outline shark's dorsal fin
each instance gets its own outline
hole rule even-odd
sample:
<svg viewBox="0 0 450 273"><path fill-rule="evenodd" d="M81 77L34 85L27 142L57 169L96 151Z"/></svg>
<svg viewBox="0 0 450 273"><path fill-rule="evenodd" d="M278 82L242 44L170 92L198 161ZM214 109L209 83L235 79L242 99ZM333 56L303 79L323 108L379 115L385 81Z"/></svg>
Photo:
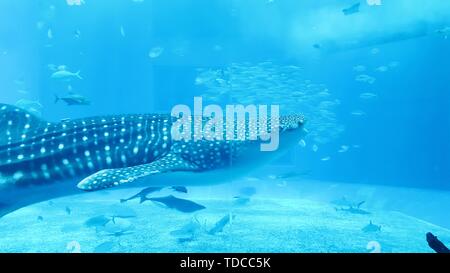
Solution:
<svg viewBox="0 0 450 273"><path fill-rule="evenodd" d="M178 155L171 154L167 154L159 160L146 164L123 168L102 170L84 179L77 185L79 189L87 191L93 191L113 187L132 182L140 178L151 175L175 171L195 171L199 168L194 164L182 158Z"/></svg>
<svg viewBox="0 0 450 273"><path fill-rule="evenodd" d="M0 146L9 144L17 142L22 140L28 137L34 133L37 129L42 127L47 126L47 122L44 121L32 114L20 108L10 105L4 104L0 104Z"/></svg>

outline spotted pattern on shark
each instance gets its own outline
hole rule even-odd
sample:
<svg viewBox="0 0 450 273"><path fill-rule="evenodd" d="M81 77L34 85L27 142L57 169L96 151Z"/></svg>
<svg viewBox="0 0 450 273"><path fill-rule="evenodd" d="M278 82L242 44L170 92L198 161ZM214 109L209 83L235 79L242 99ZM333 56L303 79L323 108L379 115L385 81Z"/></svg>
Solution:
<svg viewBox="0 0 450 273"><path fill-rule="evenodd" d="M84 119L54 123L40 122L37 118L17 108L5 105L0 105L0 132L4 132L7 137L7 142L0 146L0 174L4 177L11 177L18 183L26 183L32 181L43 181L87 175L100 170L110 168L121 168L150 162L165 155L169 150L171 140L170 135L171 120L169 115L134 115L114 116Z"/></svg>

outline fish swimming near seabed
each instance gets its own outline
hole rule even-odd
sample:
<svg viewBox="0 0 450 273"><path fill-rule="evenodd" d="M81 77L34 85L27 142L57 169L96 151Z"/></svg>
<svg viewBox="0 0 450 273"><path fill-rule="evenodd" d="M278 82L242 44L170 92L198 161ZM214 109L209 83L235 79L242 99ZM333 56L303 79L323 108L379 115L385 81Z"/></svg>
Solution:
<svg viewBox="0 0 450 273"><path fill-rule="evenodd" d="M209 230L208 233L212 235L216 234L217 233L222 232L226 225L231 224L232 220L234 220L236 215L229 213L223 217L217 222L215 223L214 227Z"/></svg>
<svg viewBox="0 0 450 273"><path fill-rule="evenodd" d="M365 215L372 214L368 211L364 210L360 208L363 203L364 205L365 201L363 201L354 206L351 205L347 208L335 208L336 211L341 211L348 212L354 214L358 214Z"/></svg>
<svg viewBox="0 0 450 273"><path fill-rule="evenodd" d="M124 199L120 199L121 204L122 203L135 199L139 198L140 200L140 204L145 202L151 199L148 197L146 197L152 193L160 191L164 188L162 187L149 187L142 190L136 194L128 198ZM187 193L187 191L186 187L182 186L173 186L168 189L174 190L172 191L183 193Z"/></svg>
<svg viewBox="0 0 450 273"><path fill-rule="evenodd" d="M122 203L135 199L139 198L140 200L139 204L140 203L142 203L148 200L147 195L161 190L163 188L161 187L149 187L142 190L136 194L128 198L124 199L120 199L120 203Z"/></svg>
<svg viewBox="0 0 450 273"><path fill-rule="evenodd" d="M376 232L381 231L381 227L380 225L376 225L371 222L373 221L370 221L368 225L364 226L362 229L363 232Z"/></svg>
<svg viewBox="0 0 450 273"><path fill-rule="evenodd" d="M174 209L179 211L182 212L189 213L204 209L207 207L189 200L185 199L178 198L172 195L168 195L170 196L161 197L157 197L149 198L149 200L156 202L162 203L163 204L168 208Z"/></svg>
<svg viewBox="0 0 450 273"><path fill-rule="evenodd" d="M173 140L171 134L171 126L179 119L167 114L146 114L103 116L69 120L64 122L47 122L15 106L0 104L0 217L22 207L54 198L109 188L173 186L174 181L182 181L185 186L223 183L247 175L282 155L296 144L306 133L303 115L281 116L279 122L279 148L271 152L262 152L260 144L266 142L259 138L255 140L203 140L197 141ZM247 124L236 121L236 130Z"/></svg>

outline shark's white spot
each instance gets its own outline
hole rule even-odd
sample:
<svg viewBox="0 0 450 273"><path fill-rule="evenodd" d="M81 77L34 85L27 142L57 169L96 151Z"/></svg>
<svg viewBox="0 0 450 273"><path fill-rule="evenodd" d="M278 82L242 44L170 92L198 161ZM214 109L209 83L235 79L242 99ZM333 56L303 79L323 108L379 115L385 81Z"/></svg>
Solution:
<svg viewBox="0 0 450 273"><path fill-rule="evenodd" d="M110 151L110 146L108 145L105 146L105 151Z"/></svg>
<svg viewBox="0 0 450 273"><path fill-rule="evenodd" d="M64 144L62 143L58 145L58 149L60 150L64 149Z"/></svg>
<svg viewBox="0 0 450 273"><path fill-rule="evenodd" d="M19 154L17 157L18 160L22 160L24 157L24 155L23 154Z"/></svg>
<svg viewBox="0 0 450 273"><path fill-rule="evenodd" d="M43 146L40 150L41 155L42 154L46 153L46 150Z"/></svg>
<svg viewBox="0 0 450 273"><path fill-rule="evenodd" d="M83 136L82 140L85 141L89 140L88 139L88 137L84 136Z"/></svg>
<svg viewBox="0 0 450 273"><path fill-rule="evenodd" d="M13 177L15 180L19 180L24 177L24 173L22 171L18 171L14 173Z"/></svg>
<svg viewBox="0 0 450 273"><path fill-rule="evenodd" d="M90 151L86 150L84 153L84 154L86 157L90 157Z"/></svg>

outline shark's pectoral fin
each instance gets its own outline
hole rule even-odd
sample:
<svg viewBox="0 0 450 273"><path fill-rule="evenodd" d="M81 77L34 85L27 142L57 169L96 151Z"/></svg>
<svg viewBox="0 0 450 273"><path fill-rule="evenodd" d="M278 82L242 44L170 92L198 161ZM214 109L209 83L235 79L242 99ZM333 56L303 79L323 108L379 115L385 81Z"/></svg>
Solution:
<svg viewBox="0 0 450 273"><path fill-rule="evenodd" d="M80 189L87 191L93 191L113 187L132 182L140 178L156 174L177 171L195 171L199 168L194 164L185 160L178 155L169 154L158 160L147 164L146 164L123 168L115 169L105 169L83 179L77 186Z"/></svg>

